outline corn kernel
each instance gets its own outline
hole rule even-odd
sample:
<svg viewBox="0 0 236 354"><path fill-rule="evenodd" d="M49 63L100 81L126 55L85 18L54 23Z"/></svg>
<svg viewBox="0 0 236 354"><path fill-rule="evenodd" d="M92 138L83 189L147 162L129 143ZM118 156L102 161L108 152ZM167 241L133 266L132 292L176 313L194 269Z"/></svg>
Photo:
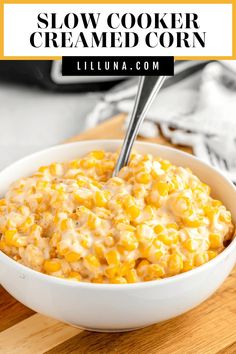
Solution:
<svg viewBox="0 0 236 354"><path fill-rule="evenodd" d="M228 212L223 212L225 213L221 213L219 217L220 221L222 221L226 223L231 223L231 214Z"/></svg>
<svg viewBox="0 0 236 354"><path fill-rule="evenodd" d="M6 242L2 239L0 239L0 250L4 250L6 246Z"/></svg>
<svg viewBox="0 0 236 354"><path fill-rule="evenodd" d="M30 214L30 210L27 206L23 205L21 205L18 209L21 214L25 216L28 216Z"/></svg>
<svg viewBox="0 0 236 354"><path fill-rule="evenodd" d="M104 160L101 166L103 170L104 174L105 173L111 172L114 168L115 164L115 162L111 160Z"/></svg>
<svg viewBox="0 0 236 354"><path fill-rule="evenodd" d="M60 226L60 230L63 232L68 230L69 228L69 220L67 219L63 219L61 222Z"/></svg>
<svg viewBox="0 0 236 354"><path fill-rule="evenodd" d="M187 259L189 260L185 260L183 263L183 267L182 271L185 272L193 269L194 267L194 263L193 259Z"/></svg>
<svg viewBox="0 0 236 354"><path fill-rule="evenodd" d="M24 222L20 225L20 229L22 232L26 232L31 226L33 222L32 218L31 217L27 217Z"/></svg>
<svg viewBox="0 0 236 354"><path fill-rule="evenodd" d="M105 276L109 278L110 280L110 278L114 278L118 273L119 275L119 267L117 266L111 265L107 267L106 267L104 271Z"/></svg>
<svg viewBox="0 0 236 354"><path fill-rule="evenodd" d="M94 214L89 214L87 222L88 226L91 230L93 230L99 227L101 223L100 219Z"/></svg>
<svg viewBox="0 0 236 354"><path fill-rule="evenodd" d="M165 271L164 270L160 265L156 264L151 264L147 266L147 274L151 276L152 279L157 278L163 277L165 275Z"/></svg>
<svg viewBox="0 0 236 354"><path fill-rule="evenodd" d="M41 166L38 170L38 172L45 173L43 172L49 171L49 167L47 166Z"/></svg>
<svg viewBox="0 0 236 354"><path fill-rule="evenodd" d="M207 252L208 256L209 260L210 260L216 257L217 256L217 252L210 250L208 251Z"/></svg>
<svg viewBox="0 0 236 354"><path fill-rule="evenodd" d="M164 254L164 252L160 249L156 250L155 249L153 256L153 258L156 260L154 261L159 261Z"/></svg>
<svg viewBox="0 0 236 354"><path fill-rule="evenodd" d="M189 227L196 228L201 226L204 225L203 218L199 217L197 218L199 219L195 219L187 218L183 220L184 224Z"/></svg>
<svg viewBox="0 0 236 354"><path fill-rule="evenodd" d="M145 272L147 267L150 263L148 260L144 259L138 264L138 265L136 269L137 270L137 274L140 276L142 276L144 272Z"/></svg>
<svg viewBox="0 0 236 354"><path fill-rule="evenodd" d="M95 252L97 257L100 259L104 259L105 249L105 247L100 243L95 243L94 246L94 252Z"/></svg>
<svg viewBox="0 0 236 354"><path fill-rule="evenodd" d="M206 216L211 220L213 219L217 212L217 211L214 207L206 205L206 206L203 207L203 212L204 210L205 216Z"/></svg>
<svg viewBox="0 0 236 354"><path fill-rule="evenodd" d="M6 206L6 199L1 199L0 202L0 206Z"/></svg>
<svg viewBox="0 0 236 354"><path fill-rule="evenodd" d="M96 160L92 158L84 158L86 159L81 159L80 162L80 166L85 169L89 169L94 167L96 164Z"/></svg>
<svg viewBox="0 0 236 354"><path fill-rule="evenodd" d="M80 164L79 165L79 160L72 160L71 162L70 160L69 167L73 169L78 169Z"/></svg>
<svg viewBox="0 0 236 354"><path fill-rule="evenodd" d="M61 265L59 261L55 260L46 260L44 263L43 267L46 272L49 273L53 273L59 271L61 269Z"/></svg>
<svg viewBox="0 0 236 354"><path fill-rule="evenodd" d="M152 206L148 205L146 205L143 211L143 218L145 221L145 222L153 219L154 217L155 219L155 215L154 208Z"/></svg>
<svg viewBox="0 0 236 354"><path fill-rule="evenodd" d="M62 167L60 164L56 163L52 163L49 167L49 172L50 170L51 175L56 176L60 175Z"/></svg>
<svg viewBox="0 0 236 354"><path fill-rule="evenodd" d="M124 182L121 178L117 177L112 177L111 179L110 177L109 184L109 185L116 186L120 186L124 185Z"/></svg>
<svg viewBox="0 0 236 354"><path fill-rule="evenodd" d="M138 280L137 273L135 269L130 269L126 274L126 276L125 276L128 283L136 283Z"/></svg>
<svg viewBox="0 0 236 354"><path fill-rule="evenodd" d="M167 160L162 160L161 162L160 160L161 168L165 171L166 171L171 167L171 163Z"/></svg>
<svg viewBox="0 0 236 354"><path fill-rule="evenodd" d="M88 194L84 194L83 196L80 192L76 192L75 194L74 192L74 197L76 201L77 202L82 206L84 206L89 209L91 209L93 205L93 202L91 196Z"/></svg>
<svg viewBox="0 0 236 354"><path fill-rule="evenodd" d="M143 257L141 258L149 258L151 249L151 245L141 244L139 248L141 256Z"/></svg>
<svg viewBox="0 0 236 354"><path fill-rule="evenodd" d="M149 244L153 241L154 235L153 231L151 227L145 224L139 224L136 229L136 236L138 241L142 243L145 243L147 245L151 245Z"/></svg>
<svg viewBox="0 0 236 354"><path fill-rule="evenodd" d="M191 203L190 199L184 196L178 196L173 204L173 210L182 216L182 215L187 216L193 215L192 214L193 212L191 207Z"/></svg>
<svg viewBox="0 0 236 354"><path fill-rule="evenodd" d="M98 276L93 278L92 281L94 283L98 283L96 284L103 283L104 283L104 277L101 275Z"/></svg>
<svg viewBox="0 0 236 354"><path fill-rule="evenodd" d="M218 200L212 200L212 206L217 207L222 205L222 202Z"/></svg>
<svg viewBox="0 0 236 354"><path fill-rule="evenodd" d="M167 235L163 233L162 234L158 234L158 240L159 240L164 243L164 244L168 246L172 244L172 238Z"/></svg>
<svg viewBox="0 0 236 354"><path fill-rule="evenodd" d="M103 187L101 183L94 179L91 179L90 184L91 182L91 185L96 187L100 189L102 189L102 187ZM106 192L105 190L104 192Z"/></svg>
<svg viewBox="0 0 236 354"><path fill-rule="evenodd" d="M105 158L105 152L100 150L94 150L96 151L92 151L89 155L94 158L98 160L101 160Z"/></svg>
<svg viewBox="0 0 236 354"><path fill-rule="evenodd" d="M85 263L88 269L89 268L98 268L100 267L100 263L98 259L95 255L89 254L91 255L87 255L84 259L85 259Z"/></svg>
<svg viewBox="0 0 236 354"><path fill-rule="evenodd" d="M39 180L38 182L37 180L36 187L37 188L41 189L45 189L49 186L49 182L43 180Z"/></svg>
<svg viewBox="0 0 236 354"><path fill-rule="evenodd" d="M85 249L89 249L91 245L90 237L89 236L85 234L86 235L82 235L81 238L80 242L82 247L87 248Z"/></svg>
<svg viewBox="0 0 236 354"><path fill-rule="evenodd" d="M209 188L211 187L204 183L201 183L201 185L205 193L207 193L207 195L210 195L211 189Z"/></svg>
<svg viewBox="0 0 236 354"><path fill-rule="evenodd" d="M123 277L114 277L116 278L112 278L111 281L112 284L123 284L127 283L127 280Z"/></svg>
<svg viewBox="0 0 236 354"><path fill-rule="evenodd" d="M95 205L99 207L105 207L107 204L107 198L105 193L101 191L96 191L95 194L94 199L95 197Z"/></svg>
<svg viewBox="0 0 236 354"><path fill-rule="evenodd" d="M169 229L179 230L179 226L175 223L169 223L165 226Z"/></svg>
<svg viewBox="0 0 236 354"><path fill-rule="evenodd" d="M157 208L159 208L161 205L161 203L158 195L156 195L155 190L153 193L152 191L145 197L145 201L147 205L152 205L156 207Z"/></svg>
<svg viewBox="0 0 236 354"><path fill-rule="evenodd" d="M129 271L135 267L135 260L130 260L132 261L125 261L122 265L121 263L119 272L121 276L126 276L126 275Z"/></svg>
<svg viewBox="0 0 236 354"><path fill-rule="evenodd" d="M199 253L194 256L194 263L196 267L197 265L197 267L207 262L208 262L208 256L207 252L201 252L203 253Z"/></svg>
<svg viewBox="0 0 236 354"><path fill-rule="evenodd" d="M79 187L81 188L86 186L87 184L87 182L81 179L78 179L76 182ZM76 194L75 196L77 201L79 202L81 201L81 197L80 196ZM82 201L84 201L83 198Z"/></svg>
<svg viewBox="0 0 236 354"><path fill-rule="evenodd" d="M57 251L60 256L65 256L69 251L68 247L65 247L63 244L59 243L58 243L56 247Z"/></svg>
<svg viewBox="0 0 236 354"><path fill-rule="evenodd" d="M108 235L104 241L104 245L107 247L113 247L115 243L114 239L112 235Z"/></svg>
<svg viewBox="0 0 236 354"><path fill-rule="evenodd" d="M105 256L106 259L108 264L111 265L119 265L120 261L120 256L117 250L111 250L107 252Z"/></svg>
<svg viewBox="0 0 236 354"><path fill-rule="evenodd" d="M65 260L70 263L76 262L79 261L80 257L81 259L81 254L80 254L76 252L68 252L70 253L66 253L65 256Z"/></svg>
<svg viewBox="0 0 236 354"><path fill-rule="evenodd" d="M154 228L155 233L158 234L162 233L164 231L164 227L160 224L157 224Z"/></svg>
<svg viewBox="0 0 236 354"><path fill-rule="evenodd" d="M76 281L81 281L82 279L82 277L79 272L73 271L71 271L68 275L69 278L72 278L78 280Z"/></svg>
<svg viewBox="0 0 236 354"><path fill-rule="evenodd" d="M137 184L136 183L133 187L132 194L135 198L141 198L145 196L146 194L146 189L143 185Z"/></svg>
<svg viewBox="0 0 236 354"><path fill-rule="evenodd" d="M131 220L135 220L139 215L140 213L140 209L135 205L131 205L133 206L130 206L126 209L129 216Z"/></svg>
<svg viewBox="0 0 236 354"><path fill-rule="evenodd" d="M154 186L154 188L156 188L161 196L167 196L169 191L169 184L166 182L161 181L157 182Z"/></svg>
<svg viewBox="0 0 236 354"><path fill-rule="evenodd" d="M183 268L183 260L181 256L177 254L171 254L168 263L168 269L170 274L173 275L180 273Z"/></svg>
<svg viewBox="0 0 236 354"><path fill-rule="evenodd" d="M17 237L17 230L15 229L11 230L7 230L4 235L5 237L5 241L8 246L19 247L21 247L20 237Z"/></svg>
<svg viewBox="0 0 236 354"><path fill-rule="evenodd" d="M54 232L56 233L53 233L49 242L49 243L51 247L57 247L57 246L59 243L61 239L61 237L60 233Z"/></svg>
<svg viewBox="0 0 236 354"><path fill-rule="evenodd" d="M177 178L175 177L173 177L169 184L169 192L173 192L177 191L181 188L180 183L179 183Z"/></svg>
<svg viewBox="0 0 236 354"><path fill-rule="evenodd" d="M210 247L211 248L215 249L220 247L222 246L222 242L221 235L214 233L213 233L209 235Z"/></svg>
<svg viewBox="0 0 236 354"><path fill-rule="evenodd" d="M123 205L124 209L125 208L127 207L135 204L135 200L131 195L127 194L123 195L124 194L116 196L120 198L120 200L117 199L117 201L120 201Z"/></svg>
<svg viewBox="0 0 236 354"><path fill-rule="evenodd" d="M128 251L132 251L138 248L138 243L135 236L133 232L127 231L123 231L121 236L120 239L120 243L123 247L123 248Z"/></svg>
<svg viewBox="0 0 236 354"><path fill-rule="evenodd" d="M198 241L196 240L191 239L187 239L184 243L185 244L183 244L186 249L191 252L193 252L197 250L199 245Z"/></svg>
<svg viewBox="0 0 236 354"><path fill-rule="evenodd" d="M141 172L137 174L135 178L135 179L137 182L142 184L146 184L150 183L151 179L151 178L150 174L149 174L145 172Z"/></svg>
<svg viewBox="0 0 236 354"><path fill-rule="evenodd" d="M133 226L124 222L120 222L119 224L118 222L116 229L117 227L117 230L121 231L125 231L134 232L136 229L137 228Z"/></svg>

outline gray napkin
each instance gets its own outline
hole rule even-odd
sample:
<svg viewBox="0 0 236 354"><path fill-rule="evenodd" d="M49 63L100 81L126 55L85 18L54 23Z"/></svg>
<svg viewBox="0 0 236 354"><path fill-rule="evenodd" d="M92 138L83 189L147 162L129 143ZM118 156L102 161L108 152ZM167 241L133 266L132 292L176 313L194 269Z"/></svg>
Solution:
<svg viewBox="0 0 236 354"><path fill-rule="evenodd" d="M220 169L230 177L233 181L236 181L236 67L236 61L214 61L206 63L200 70L193 70L200 62L184 62L176 67L176 76L163 88L150 108L148 112L145 120L140 130L139 135L146 137L154 137L161 133L174 144L180 144L192 147L196 156L202 159ZM104 95L96 107L94 111L90 113L87 122L89 127L95 125L100 121L106 119L113 114L120 112L128 113L127 123L134 104L134 99L137 88L137 79L133 79L124 85L120 85L116 88ZM187 73L178 81L178 77L181 72ZM190 72L188 71L190 66L192 66Z"/></svg>

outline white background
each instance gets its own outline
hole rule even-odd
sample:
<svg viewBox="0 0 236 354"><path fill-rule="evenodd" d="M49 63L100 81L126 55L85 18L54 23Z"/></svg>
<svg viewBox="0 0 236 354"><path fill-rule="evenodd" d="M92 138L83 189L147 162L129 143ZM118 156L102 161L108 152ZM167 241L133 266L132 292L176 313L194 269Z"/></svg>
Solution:
<svg viewBox="0 0 236 354"><path fill-rule="evenodd" d="M89 56L99 55L124 56L136 55L161 56L165 55L178 56L232 56L232 4L146 4L145 6L142 4L124 4L120 5L104 4L101 5L81 4L4 4L4 56L11 56ZM110 13L115 12L123 13L130 12L136 15L143 12L154 13L158 12L162 13L169 12L193 12L198 14L200 27L199 32L207 32L206 37L206 48L189 48L164 48L160 46L156 48L149 48L145 46L144 38L149 31L160 31L153 29L142 30L137 26L130 30L138 33L140 38L140 45L134 48L35 48L31 46L29 39L32 32L39 31L44 31L37 28L37 15L42 12L57 12L62 19L69 12L77 13L88 12L101 13L97 32L111 31L106 22L107 17ZM73 31L77 32L83 31L86 36L86 30L79 27ZM121 27L116 31L126 31ZM72 31L65 28L60 31ZM184 29L181 31L197 31ZM173 33L180 30L171 30ZM46 31L58 31L48 29Z"/></svg>

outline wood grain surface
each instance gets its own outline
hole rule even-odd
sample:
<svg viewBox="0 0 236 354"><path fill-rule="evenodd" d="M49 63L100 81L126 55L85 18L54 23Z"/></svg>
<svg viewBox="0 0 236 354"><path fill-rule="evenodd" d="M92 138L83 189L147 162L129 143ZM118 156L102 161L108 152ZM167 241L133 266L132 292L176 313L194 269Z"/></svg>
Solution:
<svg viewBox="0 0 236 354"><path fill-rule="evenodd" d="M183 315L171 320L133 332L109 334L105 333L94 333L75 328L33 312L12 298L4 289L0 287L0 354L37 354L46 353L51 354L68 353L99 353L134 354L138 353L157 354L236 354L236 273L235 269L222 286L211 298L195 309ZM86 139L119 138L123 136L122 124L124 117L120 116L76 137L69 140L72 141ZM149 141L168 144L161 136L160 137Z"/></svg>

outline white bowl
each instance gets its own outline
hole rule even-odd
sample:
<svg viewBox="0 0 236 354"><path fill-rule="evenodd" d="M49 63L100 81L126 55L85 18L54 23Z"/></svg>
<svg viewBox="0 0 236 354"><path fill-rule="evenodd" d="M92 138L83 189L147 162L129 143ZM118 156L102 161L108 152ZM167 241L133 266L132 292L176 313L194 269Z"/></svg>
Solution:
<svg viewBox="0 0 236 354"><path fill-rule="evenodd" d="M126 331L146 326L175 317L195 307L212 295L230 273L236 261L236 239L234 239L228 247L213 260L191 271L165 279L156 281L123 285L79 283L45 275L19 264L0 251L0 281L3 287L14 297L28 307L38 312L75 326L97 331ZM4 195L12 182L21 177L30 175L40 166L56 161L63 161L76 158L94 149L104 149L108 151L115 151L120 145L121 141L99 140L97 141L87 141L57 146L29 156L15 163L0 173L0 195ZM174 164L188 167L206 183L210 185L214 196L222 201L232 213L234 220L236 215L236 191L233 185L218 171L190 155L168 147L146 143L136 143L136 149L142 152L160 156L169 160Z"/></svg>

